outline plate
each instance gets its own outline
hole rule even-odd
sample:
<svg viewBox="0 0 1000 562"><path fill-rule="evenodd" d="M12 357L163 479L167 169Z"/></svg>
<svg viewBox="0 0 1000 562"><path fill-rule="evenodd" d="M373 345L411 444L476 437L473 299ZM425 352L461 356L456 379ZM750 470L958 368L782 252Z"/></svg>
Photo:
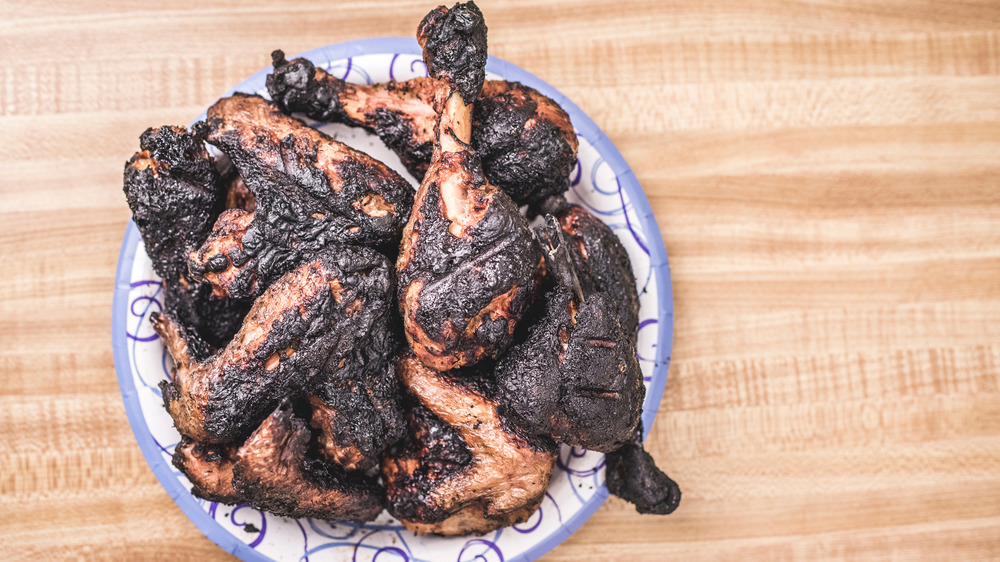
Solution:
<svg viewBox="0 0 1000 562"><path fill-rule="evenodd" d="M213 542L244 560L314 561L319 560L499 561L534 560L556 546L582 525L607 498L603 455L567 446L561 448L549 489L539 509L527 522L479 537L429 537L412 535L386 513L366 525L277 517L245 505L229 506L194 498L189 481L170 464L171 454L180 438L164 408L157 383L165 378L172 361L149 323L149 315L162 307L161 287L133 222L129 223L122 243L114 292L112 338L116 371L129 422L147 462L164 488L186 515ZM667 376L673 329L673 309L670 274L665 249L652 210L633 172L607 137L578 107L548 84L515 65L491 56L487 64L487 78L523 82L555 100L568 112L580 140L579 156L567 198L584 206L613 229L629 253L640 291L640 322L638 353L647 390L642 421L647 432L654 420ZM299 54L333 74L355 83L372 83L427 75L417 42L408 38L377 38L330 45ZM374 135L344 126L310 123L336 138L379 158L417 185L395 156ZM272 69L268 66L226 93L238 91L265 94L265 77Z"/></svg>

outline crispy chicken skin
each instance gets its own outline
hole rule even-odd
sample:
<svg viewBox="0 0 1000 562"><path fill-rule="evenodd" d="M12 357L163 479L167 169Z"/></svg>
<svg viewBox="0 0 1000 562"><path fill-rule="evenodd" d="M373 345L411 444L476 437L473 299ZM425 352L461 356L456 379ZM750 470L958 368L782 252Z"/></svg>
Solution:
<svg viewBox="0 0 1000 562"><path fill-rule="evenodd" d="M406 435L406 425L400 403L401 390L395 372L395 363L400 347L400 339L387 319L378 325L385 328L374 330L364 344L357 346L335 370L316 379L307 399L311 409L309 423L316 431L320 455L346 470L372 471L379 467L382 454Z"/></svg>
<svg viewBox="0 0 1000 562"><path fill-rule="evenodd" d="M681 497L681 492L678 485L657 467L651 455L644 450L641 439L642 429L640 424L629 443L606 455L606 483L611 493L635 505L636 509L639 513L665 515L673 512L678 507Z"/></svg>
<svg viewBox="0 0 1000 562"><path fill-rule="evenodd" d="M517 204L538 205L548 197L560 195L568 188L570 175L576 162L578 140L568 115L557 103L533 89L520 83L504 81L486 81L473 108L472 146L480 156L487 180L509 194ZM286 60L281 50L272 53L274 72L267 77L268 93L282 110L288 113L300 113L322 122L337 122L366 129L378 135L417 179L426 174L433 152L437 115L434 109L435 80L430 77L368 85L355 85L333 76L306 59Z"/></svg>
<svg viewBox="0 0 1000 562"><path fill-rule="evenodd" d="M173 380L160 382L165 404L181 434L202 442L217 443L232 441L249 433L282 399L308 386L316 376L334 368L386 321L394 284L391 267L384 257L367 248L343 247L322 254L288 273L266 290L255 302L238 333L225 348L203 361L193 360L186 331L166 315L154 316L154 324L176 364Z"/></svg>
<svg viewBox="0 0 1000 562"><path fill-rule="evenodd" d="M244 500L235 490L232 483L233 472L238 444L203 444L183 436L181 441L176 447L172 459L172 464L185 475L192 484L192 495L210 501L233 505L240 503Z"/></svg>
<svg viewBox="0 0 1000 562"><path fill-rule="evenodd" d="M497 357L509 347L518 323L533 298L542 270L541 254L532 238L525 219L511 199L486 181L476 154L469 149L471 108L463 96L474 99L476 92L468 89L470 82L458 74L471 71L464 63L449 71L437 70L436 102L440 112L434 156L416 196L410 219L404 230L397 265L399 280L399 302L406 336L413 352L426 364L441 371L473 364L486 357ZM476 49L485 49L485 28L480 11L472 3L458 4L450 12L442 7L433 11L421 24L417 33L430 69L442 69L458 52L471 53L469 60L479 60Z"/></svg>
<svg viewBox="0 0 1000 562"><path fill-rule="evenodd" d="M639 421L645 391L633 341L621 328L613 299L607 294L585 289L577 280L574 265L557 221L550 214L537 232L547 250L546 262L555 286L545 294L545 314L529 330L526 340L512 348L509 353L499 360L495 371L505 412L532 433L548 435L560 442L604 452L616 449L628 440Z"/></svg>
<svg viewBox="0 0 1000 562"><path fill-rule="evenodd" d="M199 246L211 231L212 223L221 211L225 196L224 187L200 136L193 134L182 127L150 128L140 136L140 150L125 164L124 189L128 203L156 272L163 280L164 291L163 302L165 310L208 344L209 348L221 347L233 336L249 308L250 303L223 299L213 299L210 288L192 278L188 273L187 262L188 253Z"/></svg>
<svg viewBox="0 0 1000 562"><path fill-rule="evenodd" d="M214 285L218 294L241 297L255 297L276 279L310 255L332 244L361 244L376 247L388 247L396 243L410 211L413 195L412 187L394 171L371 157L334 140L296 119L284 115L271 103L257 96L238 93L220 100L209 109L206 122L206 140L220 149L230 158L254 198L255 212L237 244L225 222L219 223L203 246L191 256L189 267L196 276L208 279L215 275ZM229 268L245 268L239 275L230 274ZM228 238L229 242L220 246L218 238Z"/></svg>
<svg viewBox="0 0 1000 562"><path fill-rule="evenodd" d="M536 439L522 433L500 415L496 402L489 397L489 378L438 372L429 368L410 354L400 360L397 372L403 385L420 404L409 411L411 437L396 455L388 455L383 462L383 474L387 489L389 511L410 530L421 533L452 534L483 533L527 519L540 503L547 488L555 458L555 443L547 439Z"/></svg>
<svg viewBox="0 0 1000 562"><path fill-rule="evenodd" d="M587 292L599 292L615 297L615 304L623 330L636 342L639 322L639 299L635 279L628 254L617 237L606 224L578 204L569 204L556 214L566 239L578 280Z"/></svg>
<svg viewBox="0 0 1000 562"><path fill-rule="evenodd" d="M306 453L311 436L306 422L294 413L290 400L284 400L261 424L238 450L234 467L232 483L235 490L256 508L268 511L277 515L294 518L309 517L326 520L363 522L372 520L383 510L385 500L384 491L375 480L356 473L350 474L331 468L324 462L307 457Z"/></svg>

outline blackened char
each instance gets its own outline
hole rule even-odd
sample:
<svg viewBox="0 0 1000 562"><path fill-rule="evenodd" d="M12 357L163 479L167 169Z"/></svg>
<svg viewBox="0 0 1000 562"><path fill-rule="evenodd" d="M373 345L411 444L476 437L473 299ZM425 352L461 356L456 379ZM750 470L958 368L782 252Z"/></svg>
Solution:
<svg viewBox="0 0 1000 562"><path fill-rule="evenodd" d="M442 5L433 10L422 20L417 29L417 38L422 48L429 75L437 79L448 81L467 104L472 104L478 96L485 79L485 67L487 59L487 29L483 15L473 1L457 3L450 9Z"/></svg>
<svg viewBox="0 0 1000 562"><path fill-rule="evenodd" d="M606 455L606 483L611 493L635 505L636 509L639 513L665 515L673 512L678 507L681 497L681 491L678 485L657 467L651 455L644 450L641 439L642 429L640 425L630 442L617 450Z"/></svg>
<svg viewBox="0 0 1000 562"><path fill-rule="evenodd" d="M565 235L579 281L590 292L601 292L615 297L615 306L622 327L635 343L639 321L639 298L635 279L627 252L614 232L598 218L579 205L570 204L556 214Z"/></svg>
<svg viewBox="0 0 1000 562"><path fill-rule="evenodd" d="M395 312L386 306L386 319L377 322L363 345L359 345L340 363L316 379L312 386L308 400L311 407L310 424L317 432L319 453L326 459L347 470L371 471L379 467L382 454L406 435L406 426L400 401L402 392L395 373L395 362L399 352L401 337L396 334L396 325Z"/></svg>
<svg viewBox="0 0 1000 562"><path fill-rule="evenodd" d="M188 254L208 237L213 222L221 211L226 191L201 138L182 127L149 128L140 137L140 150L126 164L124 175L124 189L132 214L156 273L163 279L163 306L165 311L205 342L206 346L196 347L196 352L224 346L236 331L250 306L248 302L213 298L210 288L192 278L187 269Z"/></svg>

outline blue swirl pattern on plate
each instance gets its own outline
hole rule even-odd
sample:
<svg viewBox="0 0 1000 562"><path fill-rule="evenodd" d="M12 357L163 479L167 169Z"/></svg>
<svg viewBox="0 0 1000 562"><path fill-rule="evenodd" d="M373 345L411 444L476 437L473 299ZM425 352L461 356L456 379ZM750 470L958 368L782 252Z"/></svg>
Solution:
<svg viewBox="0 0 1000 562"><path fill-rule="evenodd" d="M171 360L149 323L149 314L162 309L162 291L134 224L128 223L119 259L114 298L112 338L117 375L129 420L143 454L157 478L185 514L217 545L245 560L453 561L532 561L556 546L584 523L609 495L604 484L604 455L563 445L549 489L538 511L524 523L480 537L429 537L413 535L386 513L364 525L276 517L245 505L227 506L193 498L188 480L171 466L170 459L179 437L162 405L158 382L170 377ZM580 140L579 158L567 198L584 206L612 228L630 254L640 293L640 325L638 353L647 389L643 418L647 432L654 420L667 375L673 331L673 305L669 270L664 245L647 199L630 168L606 136L580 109L549 85L524 70L491 56L487 64L488 78L519 81L554 99L569 113ZM427 75L418 46L413 39L383 38L346 42L312 50L301 54L335 75L355 83L372 83ZM396 158L372 135L343 125L310 124L388 163L416 184ZM268 66L224 95L237 91L265 94L264 78L272 69Z"/></svg>

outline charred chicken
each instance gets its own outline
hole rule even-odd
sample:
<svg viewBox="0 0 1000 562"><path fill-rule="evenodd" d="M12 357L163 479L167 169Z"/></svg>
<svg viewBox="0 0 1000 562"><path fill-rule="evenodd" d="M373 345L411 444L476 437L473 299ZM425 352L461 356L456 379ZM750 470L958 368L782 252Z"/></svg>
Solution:
<svg viewBox="0 0 1000 562"><path fill-rule="evenodd" d="M578 141L568 116L554 101L535 90L520 83L503 81L485 81L474 107L471 146L479 154L485 174L490 183L505 191L518 204L540 205L548 197L561 194L568 188L570 174L576 161ZM422 178L428 170L433 153L437 115L434 106L436 87L435 78L421 78L368 85L355 85L333 76L304 58L287 61L282 50L272 53L274 72L267 77L268 92L282 110L288 113L298 112L322 122L336 122L364 128L378 135L417 179Z"/></svg>
<svg viewBox="0 0 1000 562"><path fill-rule="evenodd" d="M218 294L242 297L256 297L276 279L304 259L332 244L361 244L385 248L395 244L409 214L413 195L411 186L388 167L367 155L338 142L286 115L261 97L238 93L219 101L208 110L206 140L220 149L230 158L254 197L255 207L253 214L236 214L220 217L211 236L199 250L192 253L189 266L193 273L212 282Z"/></svg>
<svg viewBox="0 0 1000 562"><path fill-rule="evenodd" d="M308 386L318 374L332 370L375 330L385 330L393 286L391 267L384 257L369 249L344 247L323 254L291 271L276 282L255 301L240 330L223 350L202 361L192 358L185 328L176 325L168 315L154 316L154 325L176 364L173 380L161 382L165 404L181 434L205 443L222 443L246 436L282 399Z"/></svg>
<svg viewBox="0 0 1000 562"><path fill-rule="evenodd" d="M417 358L437 370L447 370L473 364L485 357L498 357L510 344L518 323L532 299L541 270L541 254L532 238L525 218L509 197L486 181L478 158L468 145L471 133L471 106L481 87L486 55L486 29L479 9L472 3L456 5L452 10L441 7L429 13L417 30L429 71L437 82L435 105L440 110L433 159L417 193L410 218L405 228L397 264L400 308L408 341Z"/></svg>

